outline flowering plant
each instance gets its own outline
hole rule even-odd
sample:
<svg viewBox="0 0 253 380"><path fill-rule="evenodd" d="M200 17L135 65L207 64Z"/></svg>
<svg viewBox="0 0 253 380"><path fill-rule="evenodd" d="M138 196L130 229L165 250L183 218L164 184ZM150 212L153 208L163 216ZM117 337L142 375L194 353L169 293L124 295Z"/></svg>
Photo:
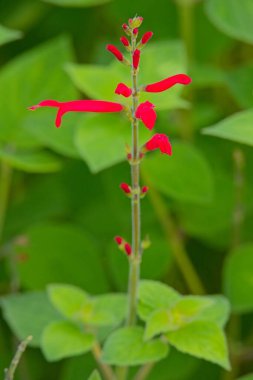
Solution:
<svg viewBox="0 0 253 380"><path fill-rule="evenodd" d="M121 183L120 187L131 202L132 237L130 241L120 236L115 237L116 244L126 257L129 264L128 294L108 294L93 296L81 289L72 285L60 284L52 284L48 286L48 294L51 302L58 313L58 319L50 322L44 329L41 344L43 352L48 360L53 361L91 351L96 360L100 373L94 372L90 379L121 380L126 380L130 375L129 367L134 367L134 380L143 380L148 376L157 362L167 357L171 346L182 352L207 360L229 369L229 365L226 342L223 331L227 316L226 302L223 297L207 296L184 296L165 284L149 280L140 280L140 266L145 257L144 253L149 244L148 239L141 238L141 201L146 195L149 189L147 185L140 185L140 165L149 151L158 150L167 156L172 156L172 145L167 135L160 133L153 134L150 139L141 145L139 141L139 128L146 128L152 132L157 118L154 104L148 101L139 102L141 92L152 93L163 92L176 85L188 85L192 81L188 75L180 73L154 83L139 86L138 75L141 65L141 52L154 34L147 31L139 40L139 30L143 21L142 17L134 17L122 26L126 36L119 38L129 57L128 59L115 45L107 44L107 50L114 55L116 59L130 70L132 83L131 88L122 82L116 86L115 93L126 98L131 98L131 107L128 103L103 100L76 100L62 102L55 100L44 100L28 109L33 110L43 107L53 107L57 109L55 124L58 129L61 125L63 114L71 112L124 113L131 123L132 133L132 145L126 147L126 157L131 169L131 184Z"/></svg>

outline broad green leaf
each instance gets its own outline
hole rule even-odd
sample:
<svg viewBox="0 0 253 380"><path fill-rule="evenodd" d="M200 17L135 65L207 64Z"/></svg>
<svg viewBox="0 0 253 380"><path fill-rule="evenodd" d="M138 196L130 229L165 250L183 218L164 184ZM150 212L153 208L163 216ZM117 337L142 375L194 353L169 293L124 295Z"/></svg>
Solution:
<svg viewBox="0 0 253 380"><path fill-rule="evenodd" d="M10 29L5 27L1 25L0 26L0 46L4 44L20 38L22 37L22 32L15 30Z"/></svg>
<svg viewBox="0 0 253 380"><path fill-rule="evenodd" d="M7 149L0 149L0 159L6 162L14 168L27 172L37 173L41 173L54 172L59 170L62 166L61 160L56 156L46 151L31 151L25 150L21 151L7 151Z"/></svg>
<svg viewBox="0 0 253 380"><path fill-rule="evenodd" d="M141 280L140 283L138 293L139 304L138 305L138 313L141 318L145 320L157 309L165 309L169 308L176 302L181 298L181 295L173 289L166 285L162 283L156 281L148 280Z"/></svg>
<svg viewBox="0 0 253 380"><path fill-rule="evenodd" d="M252 146L253 144L253 127L252 129L253 121L253 109L248 109L250 110L243 111L230 116L214 125L203 129L204 134L218 137L230 140Z"/></svg>
<svg viewBox="0 0 253 380"><path fill-rule="evenodd" d="M213 303L209 298L205 297L190 296L186 296L178 300L170 309L164 310L159 310L154 312L150 317L147 322L145 333L145 338L149 339L158 334L165 332L177 330L186 324L199 317L200 313Z"/></svg>
<svg viewBox="0 0 253 380"><path fill-rule="evenodd" d="M242 377L238 378L238 380L253 380L253 372L252 374L248 374Z"/></svg>
<svg viewBox="0 0 253 380"><path fill-rule="evenodd" d="M102 380L102 379L98 371L96 370L94 370L88 380Z"/></svg>
<svg viewBox="0 0 253 380"><path fill-rule="evenodd" d="M137 327L125 327L118 330L112 333L106 341L104 347L102 357L102 361L113 365L126 366L132 366L144 364L150 362L155 362L161 359L167 355L168 351L168 346L163 342L159 340L155 340L147 342L146 343L143 339L144 332L143 328L135 326Z"/></svg>
<svg viewBox="0 0 253 380"><path fill-rule="evenodd" d="M185 143L173 143L173 153L172 157L151 152L145 159L143 163L143 169L153 185L156 188L166 195L175 199L182 201L186 201L199 203L208 202L212 199L213 193L213 182L212 173L208 163L202 154L194 147Z"/></svg>
<svg viewBox="0 0 253 380"><path fill-rule="evenodd" d="M112 326L116 325L120 323L125 319L127 312L127 295L123 294L106 294L104 295L97 296L93 298L93 302L92 309L90 315L87 319L87 323L91 325L102 326Z"/></svg>
<svg viewBox="0 0 253 380"><path fill-rule="evenodd" d="M59 320L60 316L53 307L48 299L47 295L43 292L30 292L26 293L6 296L0 299L0 304L3 310L3 314L4 318L11 328L20 341L24 339L31 334L33 338L29 344L36 347L40 346L41 336L44 329L51 321Z"/></svg>
<svg viewBox="0 0 253 380"><path fill-rule="evenodd" d="M206 11L208 16L215 26L223 32L231 37L235 38L248 43L253 43L253 26L252 22L253 14L253 4L251 0L221 0L206 0L205 5Z"/></svg>
<svg viewBox="0 0 253 380"><path fill-rule="evenodd" d="M69 42L66 38L58 38L23 54L19 56L6 65L5 65L0 74L0 88L4 90L0 93L0 141L19 147L32 147L44 144L54 149L54 145L58 150L59 143L55 137L56 132L54 127L55 109L40 109L35 112L28 111L26 108L46 99L69 100L76 98L77 94L62 68L64 63L71 60L71 50ZM61 141L65 141L62 151L67 155L75 155L73 140L74 129L69 124L69 128L61 128L58 134ZM50 134L52 130L50 144L45 144L45 138L40 138L37 129L42 129L47 126L51 126L46 133ZM44 115L51 115L51 118L46 120ZM27 129L27 124L30 117L30 128ZM45 132L40 132L43 137Z"/></svg>
<svg viewBox="0 0 253 380"><path fill-rule="evenodd" d="M225 293L231 303L232 310L239 313L250 312L253 310L253 300L252 296L253 290L253 275L252 271L253 263L253 245L249 244L247 245L243 245L239 247L232 252L227 259L225 263L224 272L223 285Z"/></svg>
<svg viewBox="0 0 253 380"><path fill-rule="evenodd" d="M228 370L230 367L228 359L228 355L226 343L224 334L220 328L213 322L207 321L194 321L184 326L178 330L166 333L169 343L175 347L180 351L206 360L218 364Z"/></svg>
<svg viewBox="0 0 253 380"><path fill-rule="evenodd" d="M71 319L75 320L79 318L80 314L85 306L90 304L90 300L88 294L84 291L76 286L64 284L50 284L47 289L49 298L54 307L65 317Z"/></svg>
<svg viewBox="0 0 253 380"><path fill-rule="evenodd" d="M66 70L75 85L83 92L91 98L100 99L105 99L115 101L121 101L128 104L131 100L123 99L114 93L116 87L119 82L123 82L128 85L131 85L130 69L120 63L113 60L111 64L107 66L97 65L89 65L67 64ZM186 71L185 56L184 50L180 41L167 41L150 44L143 50L141 60L143 64L140 73L139 84L146 84L159 81L172 75ZM181 99L180 96L184 86L178 85L169 90L158 94L146 93L141 93L140 101L148 100L155 104L157 109L169 109L177 107L184 107L187 103Z"/></svg>
<svg viewBox="0 0 253 380"><path fill-rule="evenodd" d="M253 104L253 83L249 79L253 73L253 64L251 63L239 67L233 70L228 71L225 76L226 84L232 94L240 107L245 108L252 108Z"/></svg>
<svg viewBox="0 0 253 380"><path fill-rule="evenodd" d="M90 350L94 343L94 337L92 334L83 332L78 327L71 323L66 321L58 321L50 324L44 329L41 342L42 350L45 356L48 361L56 361L64 358L82 354Z"/></svg>
<svg viewBox="0 0 253 380"><path fill-rule="evenodd" d="M215 322L216 324L222 328L226 323L228 320L230 312L230 305L228 299L221 295L215 295L213 296L209 296L205 298L208 298L211 302L211 303L209 307L203 309L200 313L198 317L198 319L203 320L207 320Z"/></svg>
<svg viewBox="0 0 253 380"><path fill-rule="evenodd" d="M104 292L108 290L108 286L106 276L99 255L97 247L89 235L82 230L72 225L58 224L44 224L31 227L27 232L27 235L29 243L26 250L29 259L18 264L18 269L21 281L24 286L31 289L35 288L40 289L51 283L63 283L67 282L85 289L90 292Z"/></svg>
<svg viewBox="0 0 253 380"><path fill-rule="evenodd" d="M96 173L101 170L109 167L124 160L126 155L125 150L126 143L131 144L131 126L128 120L119 114L105 114L101 115L90 115L83 118L79 125L75 138L77 148L81 156L86 162L92 172ZM140 143L147 141L150 136L150 132L145 127L141 125L140 130Z"/></svg>
<svg viewBox="0 0 253 380"><path fill-rule="evenodd" d="M96 6L108 3L108 2L112 0L43 0L43 1L54 4L55 5L65 7L89 7Z"/></svg>

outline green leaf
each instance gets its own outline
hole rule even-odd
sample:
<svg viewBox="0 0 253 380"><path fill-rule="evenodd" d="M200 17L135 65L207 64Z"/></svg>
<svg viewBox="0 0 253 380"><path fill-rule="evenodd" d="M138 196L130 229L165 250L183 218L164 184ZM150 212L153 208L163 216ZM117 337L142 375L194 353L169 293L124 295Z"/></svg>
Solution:
<svg viewBox="0 0 253 380"><path fill-rule="evenodd" d="M181 298L181 295L173 289L166 285L162 283L156 281L146 280L142 280L140 283L138 293L139 304L138 305L138 314L143 320L147 320L147 319L155 310L160 309L165 309L169 308L176 302Z"/></svg>
<svg viewBox="0 0 253 380"><path fill-rule="evenodd" d="M22 32L15 30L10 29L5 27L1 25L0 26L0 46L4 44L20 38L22 37Z"/></svg>
<svg viewBox="0 0 253 380"><path fill-rule="evenodd" d="M154 312L150 317L147 322L145 333L145 338L149 339L158 334L165 332L177 330L186 324L199 317L199 314L205 309L213 303L209 298L205 297L190 296L186 296L178 300L170 309L164 310L159 310Z"/></svg>
<svg viewBox="0 0 253 380"><path fill-rule="evenodd" d="M250 110L243 111L230 116L211 126L203 129L204 134L218 137L230 140L248 145L253 146L253 131L252 127L253 121L253 109L248 109Z"/></svg>
<svg viewBox="0 0 253 380"><path fill-rule="evenodd" d="M102 356L102 360L107 363L114 365L125 366L132 366L144 364L150 362L155 362L161 359L166 356L168 352L168 348L166 344L159 340L155 340L147 342L144 342L143 338L144 332L143 328L135 326L136 327L125 327L118 330L112 333L106 341L104 347Z"/></svg>
<svg viewBox="0 0 253 380"><path fill-rule="evenodd" d="M204 359L217 364L228 370L230 367L228 359L228 355L226 343L225 339L224 334L220 328L213 322L209 321L194 321L190 323L175 331L169 332L166 335L169 340L170 344L177 348L180 352L187 353L196 357Z"/></svg>
<svg viewBox="0 0 253 380"><path fill-rule="evenodd" d="M79 125L76 135L75 140L77 148L81 156L85 161L93 173L96 173L101 170L109 167L124 160L125 158L125 145L131 143L131 127L128 120L119 114L104 114L99 115L89 115L83 118ZM150 136L150 132L144 127L140 129L140 143L144 143Z"/></svg>
<svg viewBox="0 0 253 380"><path fill-rule="evenodd" d="M238 378L238 380L253 380L253 372L252 374L248 374L242 377Z"/></svg>
<svg viewBox="0 0 253 380"><path fill-rule="evenodd" d="M21 294L7 296L0 299L0 304L3 310L3 316L19 340L24 340L27 336L31 335L34 337L29 345L36 347L40 346L41 336L44 329L51 321L59 320L60 316L49 302L47 295L43 292L29 292Z"/></svg>
<svg viewBox="0 0 253 380"><path fill-rule="evenodd" d="M253 26L252 22L253 14L253 4L251 0L240 0L242 1L234 0L206 0L205 4L205 8L208 16L215 26L223 32L233 38L235 38L248 43L253 43Z"/></svg>
<svg viewBox="0 0 253 380"><path fill-rule="evenodd" d="M124 294L104 294L106 295L101 295L93 298L93 304L92 311L87 322L87 323L91 325L102 326L114 326L120 323L125 319L127 312L127 296Z"/></svg>
<svg viewBox="0 0 253 380"><path fill-rule="evenodd" d="M44 1L56 5L64 7L89 7L96 6L108 3L108 2L112 0L42 0Z"/></svg>
<svg viewBox="0 0 253 380"><path fill-rule="evenodd" d="M62 166L61 160L56 156L48 152L44 151L15 151L11 152L6 149L0 149L0 159L6 162L14 168L27 172L36 173L41 173L54 172L60 170Z"/></svg>
<svg viewBox="0 0 253 380"><path fill-rule="evenodd" d="M27 107L46 99L69 100L75 99L77 95L71 83L62 69L64 63L71 60L72 56L69 41L65 38L58 38L23 54L19 56L6 65L5 65L0 74L0 87L5 90L0 93L0 140L9 145L16 147L36 147L44 145L56 150L60 152L58 139L64 140L64 144L61 148L61 152L73 156L77 154L73 143L73 136L74 130L69 122L69 128L62 128L56 132L54 127L55 109L40 109L35 112L28 111ZM41 135L38 134L38 129L43 129L48 126L48 131L41 131ZM45 133L48 133L45 139ZM69 118L65 118L65 122ZM39 137L43 134L43 138Z"/></svg>
<svg viewBox="0 0 253 380"><path fill-rule="evenodd" d="M161 191L163 194L181 201L186 201L199 203L211 201L213 194L213 180L211 171L207 161L198 150L191 145L184 143L173 143L173 156L171 157L166 156L159 153L149 154L143 163L143 169L149 178L154 187Z"/></svg>
<svg viewBox="0 0 253 380"><path fill-rule="evenodd" d="M253 67L252 62L227 72L225 77L227 86L237 102L238 105L243 108L252 108L253 102L252 89L253 91L253 84L248 80L251 75L253 71Z"/></svg>
<svg viewBox="0 0 253 380"><path fill-rule="evenodd" d="M105 99L115 101L120 101L120 97L113 92L119 82L123 82L128 85L131 85L131 79L129 71L125 66L113 60L111 64L107 66L97 65L89 65L67 64L66 70L76 87L91 98L100 99ZM171 75L186 71L185 54L182 43L178 41L168 41L150 44L143 50L141 59L144 64L141 71L139 80L140 84L146 84L159 81ZM180 97L184 86L177 85L169 90L158 94L151 94L141 93L140 101L148 100L155 104L157 109L171 109L177 107L183 107L187 104ZM124 99L124 103L130 103L130 100Z"/></svg>
<svg viewBox="0 0 253 380"><path fill-rule="evenodd" d="M230 304L228 300L224 296L220 295L213 295L215 296L211 296L205 297L209 299L210 299L211 303L209 307L203 309L200 314L199 313L198 319L203 320L207 320L215 322L218 326L223 327L224 327L227 322L229 318L230 312Z"/></svg>
<svg viewBox="0 0 253 380"><path fill-rule="evenodd" d="M232 310L239 313L250 312L253 310L253 300L252 296L253 290L253 276L252 272L253 262L253 247L252 243L247 245L243 245L239 247L233 251L225 262L223 284L224 290L226 295L231 302Z"/></svg>
<svg viewBox="0 0 253 380"><path fill-rule="evenodd" d="M90 304L90 300L88 294L84 291L76 286L63 284L51 284L47 287L49 298L54 307L64 316L69 319L78 320L78 318L83 309L86 306Z"/></svg>
<svg viewBox="0 0 253 380"><path fill-rule="evenodd" d="M98 371L96 370L94 370L88 380L102 380L102 379Z"/></svg>
<svg viewBox="0 0 253 380"><path fill-rule="evenodd" d="M108 286L106 275L100 259L97 246L88 234L73 225L65 224L43 224L31 227L27 232L27 236L29 243L26 249L28 260L18 263L18 270L21 282L26 288L37 289L42 289L50 283L63 283L67 282L85 289L90 292L107 292Z"/></svg>
<svg viewBox="0 0 253 380"><path fill-rule="evenodd" d="M90 350L94 343L94 336L91 334L82 332L78 327L71 323L66 321L58 321L50 324L44 329L42 337L42 349L45 356L48 361L56 361L64 358L82 354Z"/></svg>

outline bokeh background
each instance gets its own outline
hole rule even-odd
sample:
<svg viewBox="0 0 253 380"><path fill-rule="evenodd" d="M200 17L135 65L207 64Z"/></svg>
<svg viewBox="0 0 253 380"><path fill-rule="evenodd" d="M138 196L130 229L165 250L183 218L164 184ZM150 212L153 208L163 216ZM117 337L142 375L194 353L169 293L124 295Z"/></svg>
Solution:
<svg viewBox="0 0 253 380"><path fill-rule="evenodd" d="M119 182L130 182L129 165L124 161L125 143L129 141L130 131L127 120L117 115L66 115L61 130L54 127L55 109L27 112L27 107L44 99L67 100L81 98L117 100L114 90L119 81L130 83L127 70L112 58L105 48L106 43L113 43L120 47L121 25L136 14L143 16L144 20L140 33L150 30L154 32L153 40L142 54L140 83L149 83L183 71L190 74L194 82L186 89L178 87L164 93L148 97L155 104L158 115L156 131L169 134L173 145L173 157L150 154L143 163L142 182L151 188L142 205L143 236L148 235L152 244L145 252L142 268L142 277L160 280L174 287L184 294L225 294L231 303L231 317L227 329L233 371L228 373L209 363L174 351L151 372L148 380L234 380L253 371L253 178L252 174L253 144L253 0L158 0L154 1L96 0L0 0L0 243L0 287L2 312L0 322L0 374L9 363L19 338L40 330L52 313L45 299L45 286L53 281L77 285L94 294L127 289L127 260L116 248L112 239L117 233L130 239L130 204L119 189ZM95 364L89 354L55 363L47 363L39 348L39 341L35 340L24 356L15 378L22 380L79 380L87 378ZM151 135L140 125L142 142ZM32 311L37 318L29 318Z"/></svg>

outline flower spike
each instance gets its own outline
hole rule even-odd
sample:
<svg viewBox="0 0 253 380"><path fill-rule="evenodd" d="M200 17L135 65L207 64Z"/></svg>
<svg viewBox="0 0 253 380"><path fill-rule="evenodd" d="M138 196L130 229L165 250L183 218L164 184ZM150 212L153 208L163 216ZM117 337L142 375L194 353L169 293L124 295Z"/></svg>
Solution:
<svg viewBox="0 0 253 380"><path fill-rule="evenodd" d="M140 51L139 49L135 49L134 53L133 54L133 66L135 70L137 70L139 65L140 57Z"/></svg>
<svg viewBox="0 0 253 380"><path fill-rule="evenodd" d="M163 153L170 155L172 155L172 149L171 144L168 137L164 134L155 134L144 146L144 151L151 151L157 149L158 149Z"/></svg>
<svg viewBox="0 0 253 380"><path fill-rule="evenodd" d="M60 102L53 100L45 100L36 105L30 107L27 109L34 110L38 108L46 106L49 107L55 107L59 108L56 117L55 124L57 128L61 126L62 117L65 113L70 112L103 112L101 113L108 112L120 112L125 108L122 104L114 102L97 100L78 100L66 102Z"/></svg>
<svg viewBox="0 0 253 380"><path fill-rule="evenodd" d="M148 101L141 103L138 107L135 114L136 118L141 119L144 124L148 129L152 130L155 124L156 120L156 113L154 110L154 105Z"/></svg>
<svg viewBox="0 0 253 380"><path fill-rule="evenodd" d="M115 93L119 95L123 95L125 97L129 97L132 93L132 89L127 86L123 83L119 83L116 88L115 91Z"/></svg>
<svg viewBox="0 0 253 380"><path fill-rule="evenodd" d="M191 83L191 78L185 74L178 74L173 76L172 76L165 79L161 81L151 84L149 84L144 87L143 86L143 91L150 92L162 92L172 87L177 84L189 85L187 84Z"/></svg>
<svg viewBox="0 0 253 380"><path fill-rule="evenodd" d="M123 62L124 58L123 54L119 51L117 47L111 44L108 44L106 47L106 49L110 52L121 62Z"/></svg>

